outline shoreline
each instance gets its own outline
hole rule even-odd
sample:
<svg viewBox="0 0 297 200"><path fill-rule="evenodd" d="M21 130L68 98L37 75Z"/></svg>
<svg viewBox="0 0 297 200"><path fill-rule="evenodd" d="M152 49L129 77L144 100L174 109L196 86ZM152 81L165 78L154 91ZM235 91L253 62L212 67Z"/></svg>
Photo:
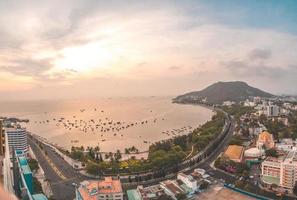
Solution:
<svg viewBox="0 0 297 200"><path fill-rule="evenodd" d="M210 115L208 119L204 120L205 121L199 124L192 125L190 125L194 127L188 132L187 133L177 134L168 138L161 139L154 142L149 143L149 145L147 148L143 147L143 149L139 150L139 153L134 153L126 154L124 153L124 149L121 150L121 155L126 157L130 157L135 156L137 159L137 157L142 158L142 157L146 158L148 155L149 150L149 146L157 142L169 140L173 139L175 137L183 135L187 135L191 134L191 132L200 126L201 126L210 120L214 113L210 113ZM78 147L83 146L86 150L86 147L91 146L89 147L94 147L97 145L90 145L72 144L65 146L63 146L59 144L53 140L40 135L35 133L31 133L38 136L46 140L46 142L50 143L53 145L66 151L67 150L69 151L71 148L71 146ZM203 104L195 104L177 103L171 102L171 104L186 105L195 106L199 106L213 112L215 111L213 107ZM114 154L117 152L115 151L108 151L101 149L103 150L98 153L105 154L109 154L110 152ZM130 146L126 146L125 148L129 148L133 146L134 145ZM142 143L142 141L140 138L136 138L141 140L138 141ZM101 148L100 143L98 143L100 148ZM70 133L65 133L64 135L66 135ZM61 137L62 135L58 135Z"/></svg>

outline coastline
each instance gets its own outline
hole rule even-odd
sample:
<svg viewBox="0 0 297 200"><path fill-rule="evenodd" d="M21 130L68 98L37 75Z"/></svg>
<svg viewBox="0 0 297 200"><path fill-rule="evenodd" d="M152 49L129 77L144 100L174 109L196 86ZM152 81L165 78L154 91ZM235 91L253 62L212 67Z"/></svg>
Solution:
<svg viewBox="0 0 297 200"><path fill-rule="evenodd" d="M161 121L163 113L155 113L159 120L156 125L152 123L149 125L138 126L136 129L126 130L123 132L118 132L116 137L113 136L113 132L109 133L105 133L95 132L95 135L91 133L90 134L80 133L74 130L76 132L67 132L63 134L52 137L47 137L51 135L49 132L45 137L44 131L40 135L38 130L32 132L48 140L48 141L65 149L70 150L72 146L82 146L86 147L89 146L93 147L99 145L102 152L116 152L116 148L120 149L123 154L124 149L137 145L136 148L139 149L139 153L133 156L146 157L149 146L154 143L160 141L170 139L176 136L189 134L191 131L209 121L214 114L212 107L201 104L192 104L189 106L195 106L196 108L187 107L183 108L182 105L190 105L188 104L175 104L179 107L178 109L174 108L174 118L171 118L172 114L165 111L166 115L164 115L165 121ZM164 131L178 129L185 126L191 126L193 129L184 132L167 135L162 135ZM181 110L182 112L182 116L180 120L175 116L179 116ZM78 140L78 143L71 143L72 140ZM168 104L173 104L168 98ZM122 139L120 136L121 134L125 136ZM154 115L153 115L150 120L153 121ZM124 142L129 139L129 143ZM101 141L102 139L106 139L106 141ZM142 142L144 141L149 141L146 143ZM173 127L169 124L175 125ZM152 130L154 133L151 135ZM115 145L111 145L112 142Z"/></svg>

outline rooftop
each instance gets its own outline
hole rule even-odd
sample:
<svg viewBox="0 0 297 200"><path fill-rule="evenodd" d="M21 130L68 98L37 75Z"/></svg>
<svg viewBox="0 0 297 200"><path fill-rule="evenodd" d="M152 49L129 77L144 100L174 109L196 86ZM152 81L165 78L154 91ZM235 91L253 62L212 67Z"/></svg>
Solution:
<svg viewBox="0 0 297 200"><path fill-rule="evenodd" d="M262 179L263 182L270 184L274 184L279 185L280 181L280 178L276 177L268 176L263 176Z"/></svg>
<svg viewBox="0 0 297 200"><path fill-rule="evenodd" d="M195 181L193 177L191 175L187 175L183 173L178 173L178 176L181 176L187 179L188 179L188 181L194 182Z"/></svg>
<svg viewBox="0 0 297 200"><path fill-rule="evenodd" d="M22 156L23 157L19 157L19 161L21 167L22 166L28 165L27 159L26 158Z"/></svg>
<svg viewBox="0 0 297 200"><path fill-rule="evenodd" d="M122 189L121 185L120 180L114 180L110 177L105 177L105 180L95 181L83 181L78 189L79 192L82 196L84 200L95 200L98 193L99 194L107 194L122 193Z"/></svg>
<svg viewBox="0 0 297 200"><path fill-rule="evenodd" d="M28 165L23 165L25 166L21 166L21 167L23 174L28 174L32 173Z"/></svg>
<svg viewBox="0 0 297 200"><path fill-rule="evenodd" d="M290 151L287 155L285 159L285 162L288 162L297 161L297 151L295 150L291 150L293 151Z"/></svg>
<svg viewBox="0 0 297 200"><path fill-rule="evenodd" d="M139 194L136 189L132 189L134 190L128 190L127 192L128 200L142 200L141 196Z"/></svg>
<svg viewBox="0 0 297 200"><path fill-rule="evenodd" d="M33 200L48 200L45 195L41 194L36 194L32 196Z"/></svg>
<svg viewBox="0 0 297 200"><path fill-rule="evenodd" d="M266 161L273 162L277 162L279 163L283 160L281 158L277 158L269 156L264 160Z"/></svg>
<svg viewBox="0 0 297 200"><path fill-rule="evenodd" d="M199 200L236 200L240 199L241 200L255 200L255 198L250 197L234 191L224 187L215 185L216 186L211 187L206 191L200 194L199 195Z"/></svg>
<svg viewBox="0 0 297 200"><path fill-rule="evenodd" d="M163 183L163 187L164 186L174 194L176 195L179 194L183 193L183 192L177 185L172 182L174 181L167 180L161 183L162 185Z"/></svg>
<svg viewBox="0 0 297 200"><path fill-rule="evenodd" d="M263 132L259 134L258 140L263 141L273 141L273 137L272 134L271 134L267 131L263 131Z"/></svg>
<svg viewBox="0 0 297 200"><path fill-rule="evenodd" d="M224 154L224 156L228 157L229 159L234 160L241 159L241 157L243 154L244 149L243 146L235 145L229 145L227 149Z"/></svg>

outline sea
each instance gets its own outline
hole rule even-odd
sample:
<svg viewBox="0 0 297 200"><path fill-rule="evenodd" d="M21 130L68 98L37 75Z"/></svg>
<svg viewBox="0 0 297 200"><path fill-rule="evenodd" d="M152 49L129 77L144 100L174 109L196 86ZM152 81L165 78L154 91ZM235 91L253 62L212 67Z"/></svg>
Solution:
<svg viewBox="0 0 297 200"><path fill-rule="evenodd" d="M190 105L176 104L172 103L172 97L150 97L127 97L74 100L50 100L0 102L0 116L11 117L16 117L24 119L29 119L29 123L22 124L29 132L39 135L60 146L70 150L72 146L88 146L92 147L99 146L101 152L115 152L119 149L122 153L124 149L134 146L142 153L148 150L150 144L162 140L168 139L178 135L187 134L210 119L214 113L211 109L196 105Z"/></svg>

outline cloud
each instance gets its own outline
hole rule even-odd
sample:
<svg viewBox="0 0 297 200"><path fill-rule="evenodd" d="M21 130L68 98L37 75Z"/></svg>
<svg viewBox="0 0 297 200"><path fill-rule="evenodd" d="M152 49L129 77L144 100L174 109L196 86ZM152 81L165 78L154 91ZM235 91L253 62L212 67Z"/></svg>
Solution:
<svg viewBox="0 0 297 200"><path fill-rule="evenodd" d="M254 60L267 59L271 57L271 50L267 49L254 49L248 54L250 55L248 55L251 60Z"/></svg>
<svg viewBox="0 0 297 200"><path fill-rule="evenodd" d="M32 87L39 86L61 88L61 84L67 83L77 92L84 81L87 88L90 84L88 80L97 77L110 78L107 80L93 80L92 84L101 86L102 95L109 93L117 94L122 92L133 91L137 79L138 93L151 90L161 94L165 91L172 93L185 92L189 89L199 88L217 80L240 79L250 79L259 80L266 79L267 85L274 83L276 78L287 79L291 86L287 84L291 89L296 81L296 72L294 63L297 63L297 36L289 32L261 26L257 27L250 27L245 25L240 18L244 10L240 9L229 9L223 12L194 1L188 4L166 1L151 1L135 3L123 1L103 1L89 0L83 1L75 0L55 1L39 3L35 2L23 4L12 1L0 2L0 79L10 73L15 81L26 79ZM105 89L109 84L109 80L116 80L117 86ZM234 19L241 24L225 22ZM84 66L88 64L92 65L90 69ZM227 14L223 21L220 16ZM140 88L146 84L146 89Z"/></svg>
<svg viewBox="0 0 297 200"><path fill-rule="evenodd" d="M0 71L4 72L8 72L15 75L26 76L32 77L36 77L42 75L43 75L48 71L54 67L49 59L42 59L38 60L30 58L26 58L22 59L19 59L11 60L9 64L0 66Z"/></svg>
<svg viewBox="0 0 297 200"><path fill-rule="evenodd" d="M179 66L173 65L174 66L170 66L169 69L170 70L178 70L182 68L183 67Z"/></svg>
<svg viewBox="0 0 297 200"><path fill-rule="evenodd" d="M297 65L295 66L291 65L284 67L267 65L258 63L258 64L251 63L248 61L230 61L228 62L224 62L222 63L228 71L228 72L234 76L244 78L262 78L269 79L272 81L285 80L285 79L293 81L295 80L296 82L297 72Z"/></svg>

